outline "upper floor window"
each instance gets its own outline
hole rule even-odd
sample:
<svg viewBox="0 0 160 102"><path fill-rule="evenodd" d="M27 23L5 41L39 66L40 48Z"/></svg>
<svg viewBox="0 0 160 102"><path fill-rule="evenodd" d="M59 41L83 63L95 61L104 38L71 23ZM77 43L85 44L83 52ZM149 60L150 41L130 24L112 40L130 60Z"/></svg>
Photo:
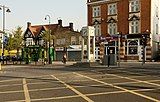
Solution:
<svg viewBox="0 0 160 102"><path fill-rule="evenodd" d="M108 15L112 15L117 14L117 7L116 3L112 4L109 4L108 7Z"/></svg>
<svg viewBox="0 0 160 102"><path fill-rule="evenodd" d="M140 29L139 20L132 20L134 21L130 21L130 33L132 34L136 34L140 32Z"/></svg>
<svg viewBox="0 0 160 102"><path fill-rule="evenodd" d="M79 44L82 44L82 36L79 36Z"/></svg>
<svg viewBox="0 0 160 102"><path fill-rule="evenodd" d="M130 11L129 9L130 12L135 12L139 11L140 6L139 8L140 5L139 4L139 0L131 0L129 4Z"/></svg>
<svg viewBox="0 0 160 102"><path fill-rule="evenodd" d="M93 17L97 17L101 16L100 13L101 13L100 10L100 6L96 6L92 8L93 10Z"/></svg>
<svg viewBox="0 0 160 102"><path fill-rule="evenodd" d="M76 45L76 38L77 37L73 36L71 38L71 45Z"/></svg>
<svg viewBox="0 0 160 102"><path fill-rule="evenodd" d="M111 34L116 34L117 32L117 23L109 23L108 26L108 33Z"/></svg>
<svg viewBox="0 0 160 102"><path fill-rule="evenodd" d="M26 46L33 45L33 38L27 38L26 41Z"/></svg>
<svg viewBox="0 0 160 102"><path fill-rule="evenodd" d="M100 36L101 34L101 28L100 24L96 24L95 26L94 24L95 32L95 36Z"/></svg>

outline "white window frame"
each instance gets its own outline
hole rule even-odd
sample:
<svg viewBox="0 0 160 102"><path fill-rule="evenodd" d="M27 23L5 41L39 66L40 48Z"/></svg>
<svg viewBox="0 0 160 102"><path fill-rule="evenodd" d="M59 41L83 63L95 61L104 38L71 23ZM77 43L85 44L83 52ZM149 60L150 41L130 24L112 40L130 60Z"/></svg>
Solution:
<svg viewBox="0 0 160 102"><path fill-rule="evenodd" d="M131 0L129 3L129 11L132 12L136 12L140 11L140 1L138 0Z"/></svg>
<svg viewBox="0 0 160 102"><path fill-rule="evenodd" d="M101 25L100 24L96 24L95 26L94 24L95 32L95 36L101 36Z"/></svg>
<svg viewBox="0 0 160 102"><path fill-rule="evenodd" d="M101 15L101 7L99 6L94 6L92 9L93 12L91 13L93 13L92 16L93 17L100 17Z"/></svg>
<svg viewBox="0 0 160 102"><path fill-rule="evenodd" d="M117 23L109 23L108 26L108 34L117 34Z"/></svg>
<svg viewBox="0 0 160 102"><path fill-rule="evenodd" d="M131 35L132 34L136 34L140 33L140 21L138 20L134 20L129 22L130 24L129 23L129 27L130 31L129 29Z"/></svg>
<svg viewBox="0 0 160 102"><path fill-rule="evenodd" d="M127 55L138 55L139 49L138 48L139 44L139 40L134 39L136 40L134 40L128 39L127 44ZM138 51L134 54L129 53L129 49L132 48L134 48ZM138 42L137 43L137 45L130 45L128 44L132 41Z"/></svg>
<svg viewBox="0 0 160 102"><path fill-rule="evenodd" d="M33 39L34 38L26 38L26 46L33 45L34 44Z"/></svg>
<svg viewBox="0 0 160 102"><path fill-rule="evenodd" d="M108 7L108 15L112 15L117 14L117 4L115 3L111 4L109 4Z"/></svg>

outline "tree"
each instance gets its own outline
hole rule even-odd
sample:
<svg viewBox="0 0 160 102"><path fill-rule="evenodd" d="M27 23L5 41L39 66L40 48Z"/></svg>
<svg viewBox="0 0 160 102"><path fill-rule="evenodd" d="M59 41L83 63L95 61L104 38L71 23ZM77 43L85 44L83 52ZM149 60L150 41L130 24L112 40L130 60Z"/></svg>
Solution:
<svg viewBox="0 0 160 102"><path fill-rule="evenodd" d="M17 51L17 55L19 55L19 51L22 47L23 38L22 34L23 30L22 32L22 27L19 26L16 28L17 29L12 32L13 38L13 49L16 49Z"/></svg>
<svg viewBox="0 0 160 102"><path fill-rule="evenodd" d="M8 41L5 47L8 51L9 53L10 50L14 50L13 45L14 40L11 34L9 34Z"/></svg>

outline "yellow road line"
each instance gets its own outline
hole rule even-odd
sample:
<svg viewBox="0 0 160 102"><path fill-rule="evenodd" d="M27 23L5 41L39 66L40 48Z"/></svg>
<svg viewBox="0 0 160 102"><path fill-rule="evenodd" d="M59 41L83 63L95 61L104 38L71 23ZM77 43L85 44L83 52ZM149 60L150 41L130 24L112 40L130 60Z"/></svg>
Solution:
<svg viewBox="0 0 160 102"><path fill-rule="evenodd" d="M149 84L152 85L160 87L160 84L153 83L146 81L144 81L132 78L126 77L121 76L113 74L107 74L105 75L110 75L120 78L122 78L134 81L141 83Z"/></svg>
<svg viewBox="0 0 160 102"><path fill-rule="evenodd" d="M67 84L63 81L62 81L53 75L51 75L51 76L63 84L70 89L83 98L87 101L90 102L95 102L89 98L85 95L80 92L71 86Z"/></svg>
<svg viewBox="0 0 160 102"><path fill-rule="evenodd" d="M43 101L52 100L65 99L73 98L80 97L79 95L73 95L71 96L67 96L57 97L45 98L35 99L30 100L32 101ZM122 93L126 93L126 91L114 91L112 92L108 92L96 93L86 94L86 96L92 96L101 95L114 94ZM139 92L143 91L146 91L157 90L155 89L142 89L138 90L132 90L135 91ZM15 100L14 102L16 102Z"/></svg>
<svg viewBox="0 0 160 102"><path fill-rule="evenodd" d="M7 102L25 102L25 100L16 100L14 101L4 101Z"/></svg>
<svg viewBox="0 0 160 102"><path fill-rule="evenodd" d="M32 101L43 101L52 100L65 99L72 98L81 97L78 95L74 95L72 96L68 96L56 97L47 98L35 99L30 100Z"/></svg>
<svg viewBox="0 0 160 102"><path fill-rule="evenodd" d="M94 81L101 83L105 85L108 85L115 88L128 92L134 94L138 96L140 96L147 99L157 102L160 102L160 100L158 100L154 98L148 96L135 92L131 90L126 89L122 87L121 87L111 84L101 81L100 81L96 79L94 79L90 77L84 75L74 72L75 74L80 76L83 77L87 78Z"/></svg>
<svg viewBox="0 0 160 102"><path fill-rule="evenodd" d="M23 84L12 84L8 85L0 85L0 88L10 86L21 86Z"/></svg>
<svg viewBox="0 0 160 102"><path fill-rule="evenodd" d="M5 94L18 93L23 92L23 90L18 90L20 91L8 91L0 92L0 94Z"/></svg>
<svg viewBox="0 0 160 102"><path fill-rule="evenodd" d="M25 98L26 102L30 102L30 97L27 85L26 80L27 79L23 78L23 86Z"/></svg>
<svg viewBox="0 0 160 102"><path fill-rule="evenodd" d="M12 79L8 80L1 80L0 83L11 81L11 82L14 81L21 81L21 79Z"/></svg>
<svg viewBox="0 0 160 102"><path fill-rule="evenodd" d="M126 93L128 91L114 91L112 92L108 92L96 93L86 94L86 96L92 96L101 95L114 94L122 93ZM157 89L140 89L138 90L131 90L135 92L149 91L155 90Z"/></svg>

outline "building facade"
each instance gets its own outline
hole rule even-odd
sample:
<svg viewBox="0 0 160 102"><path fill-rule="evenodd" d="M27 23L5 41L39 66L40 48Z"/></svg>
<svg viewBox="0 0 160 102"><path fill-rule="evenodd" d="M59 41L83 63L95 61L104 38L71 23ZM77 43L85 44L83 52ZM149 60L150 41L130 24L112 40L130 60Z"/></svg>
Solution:
<svg viewBox="0 0 160 102"><path fill-rule="evenodd" d="M26 52L30 54L27 55L33 56L35 56L31 54L33 53L34 54L37 49L39 48L38 52L41 53L43 53L42 50L45 50L49 48L49 46L48 42L45 41L44 35L45 31L49 31L50 29L50 48L53 48L50 51L52 57L54 57L54 60L61 60L62 57L65 50L67 49L68 56L69 60L76 60L71 56L75 55L75 57L77 53L80 53L80 48L75 49L71 46L79 46L81 43L82 38L80 32L76 31L74 31L73 27L73 23L69 23L69 25L67 26L63 26L62 24L62 20L58 20L58 22L57 24L39 25L31 25L31 24L29 21L27 24L27 28L25 32L24 33L24 43L25 47L29 48L30 50ZM40 54L40 58L41 56L43 54ZM46 51L45 53L47 54ZM79 59L81 58L76 58ZM68 52L69 50L70 52ZM71 51L70 50L71 48Z"/></svg>
<svg viewBox="0 0 160 102"><path fill-rule="evenodd" d="M160 22L159 18L160 14L160 1L158 0L89 0L87 1L88 17L88 26L94 26L95 28L95 33L96 37L106 37L103 39L107 39L100 43L104 46L103 54L107 54L107 50L105 50L105 46L106 47L104 42L107 42L112 53L117 54L118 54L118 50L120 50L120 56L121 60L128 61L142 61L142 56L143 44L142 39L143 35L147 36L147 44L145 50L145 59L150 61L151 60L156 56L156 53L159 49L160 35ZM120 43L121 44L118 44L118 40L115 36L121 36ZM98 45L97 48L99 52L100 50L99 46ZM120 45L120 48L118 48L118 45ZM96 44L99 45L101 44Z"/></svg>

